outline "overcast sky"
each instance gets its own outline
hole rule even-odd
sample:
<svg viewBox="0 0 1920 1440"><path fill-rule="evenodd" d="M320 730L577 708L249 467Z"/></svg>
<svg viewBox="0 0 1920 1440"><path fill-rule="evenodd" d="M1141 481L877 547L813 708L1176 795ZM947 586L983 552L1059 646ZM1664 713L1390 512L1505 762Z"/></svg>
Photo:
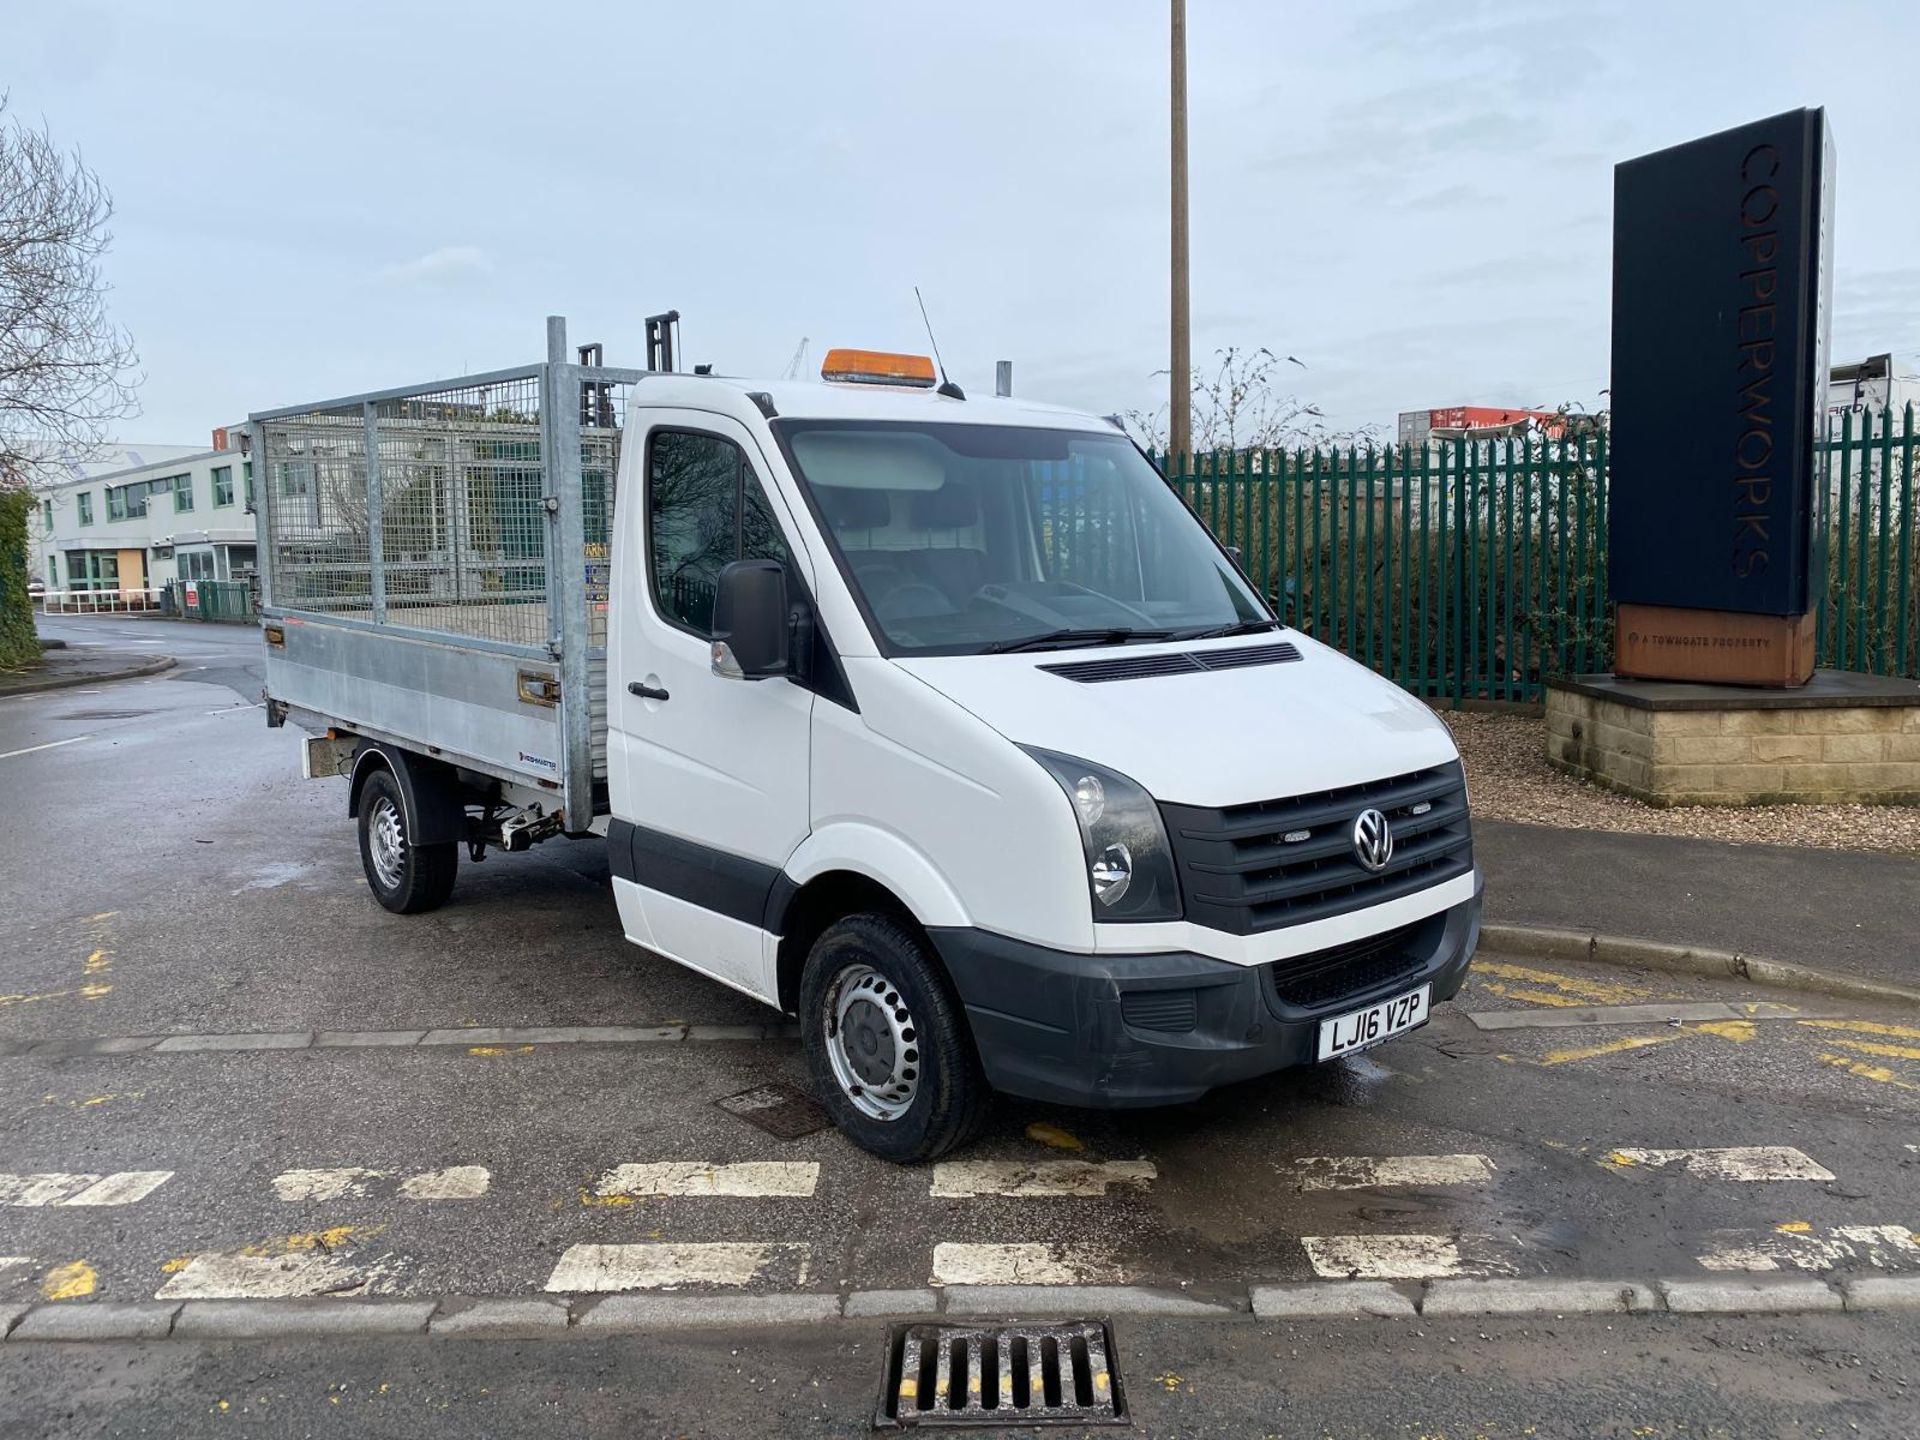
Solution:
<svg viewBox="0 0 1920 1440"><path fill-rule="evenodd" d="M546 313L567 314L574 341L602 340L612 362L641 364L645 314L681 309L687 357L738 374L778 375L806 335L813 369L830 344L923 349L911 286L922 286L953 378L991 390L993 360L1011 357L1020 393L1104 412L1162 403L1167 330L1167 6L1163 0L970 0L954 5L639 0L625 5L169 0L168 4L0 0L0 79L15 112L83 150L118 201L109 275L146 367L142 416L122 426L125 438L186 442L257 409L539 359ZM1607 377L1611 166L1620 159L1798 105L1826 104L1839 149L1835 359L1893 350L1906 370L1920 369L1920 4L1793 0L1422 0L1418 3L1189 0L1195 362L1219 345L1266 345L1307 362L1288 379L1339 426L1389 425L1397 410L1434 405L1596 403Z"/></svg>

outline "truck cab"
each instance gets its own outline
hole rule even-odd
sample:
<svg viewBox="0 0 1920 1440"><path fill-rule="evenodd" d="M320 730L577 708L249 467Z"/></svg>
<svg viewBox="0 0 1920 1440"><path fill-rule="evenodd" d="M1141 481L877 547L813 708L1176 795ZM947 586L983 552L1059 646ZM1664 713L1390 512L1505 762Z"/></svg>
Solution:
<svg viewBox="0 0 1920 1440"><path fill-rule="evenodd" d="M608 634L608 845L620 918L628 939L798 1017L816 1087L843 1129L868 1149L904 1161L945 1153L974 1133L990 1090L1089 1107L1173 1104L1234 1080L1349 1053L1417 1024L1459 988L1477 937L1481 882L1472 860L1465 780L1448 730L1423 703L1330 649L1288 629L1131 440L1109 422L1020 400L956 398L907 356L829 358L826 384L765 384L673 375L637 386L622 433Z"/></svg>

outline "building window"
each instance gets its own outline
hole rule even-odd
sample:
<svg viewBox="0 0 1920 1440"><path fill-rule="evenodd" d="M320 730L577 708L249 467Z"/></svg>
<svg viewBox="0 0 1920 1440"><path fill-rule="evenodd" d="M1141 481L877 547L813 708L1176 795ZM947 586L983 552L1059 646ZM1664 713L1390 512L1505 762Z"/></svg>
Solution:
<svg viewBox="0 0 1920 1440"><path fill-rule="evenodd" d="M233 505L235 499L231 466L214 467L211 472L214 507L219 508Z"/></svg>
<svg viewBox="0 0 1920 1440"><path fill-rule="evenodd" d="M47 533L51 534L53 527L53 503L51 499L45 499L42 508L44 526Z"/></svg>
<svg viewBox="0 0 1920 1440"><path fill-rule="evenodd" d="M243 462L243 480L245 503L248 510L252 511L255 507L255 496L253 464L250 460Z"/></svg>
<svg viewBox="0 0 1920 1440"><path fill-rule="evenodd" d="M108 522L124 521L128 515L126 488L109 486L106 490Z"/></svg>
<svg viewBox="0 0 1920 1440"><path fill-rule="evenodd" d="M194 509L191 472L172 477L168 480L159 482L162 487L171 486L174 502L174 510L176 514L190 512Z"/></svg>
<svg viewBox="0 0 1920 1440"><path fill-rule="evenodd" d="M82 492L76 495L78 525L87 526L92 524L94 519L93 510L93 498L91 492Z"/></svg>
<svg viewBox="0 0 1920 1440"><path fill-rule="evenodd" d="M59 587L57 558L50 555L47 559L47 589L56 591Z"/></svg>
<svg viewBox="0 0 1920 1440"><path fill-rule="evenodd" d="M212 549L179 552L177 558L177 570L180 580L188 582L212 581L215 577L215 563Z"/></svg>

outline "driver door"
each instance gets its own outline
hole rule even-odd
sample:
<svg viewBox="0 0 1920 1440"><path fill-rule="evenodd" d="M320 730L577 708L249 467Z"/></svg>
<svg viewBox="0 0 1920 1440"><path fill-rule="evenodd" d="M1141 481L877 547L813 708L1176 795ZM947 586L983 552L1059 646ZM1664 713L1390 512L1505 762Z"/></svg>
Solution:
<svg viewBox="0 0 1920 1440"><path fill-rule="evenodd" d="M609 702L610 849L623 925L629 938L768 1003L778 1003L771 945L762 924L767 894L809 828L809 739L813 693L784 677L753 681L720 677L711 670L713 600L720 569L735 559L773 558L786 564L793 580L810 587L813 572L783 505L762 483L766 464L751 435L738 423L710 413L651 411L624 439L642 447L621 508L627 586L611 639L615 667Z"/></svg>

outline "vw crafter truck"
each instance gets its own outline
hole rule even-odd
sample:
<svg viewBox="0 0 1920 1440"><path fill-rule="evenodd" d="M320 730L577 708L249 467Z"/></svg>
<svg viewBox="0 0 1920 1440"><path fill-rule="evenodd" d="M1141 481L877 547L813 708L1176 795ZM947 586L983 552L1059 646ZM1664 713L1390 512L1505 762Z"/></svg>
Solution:
<svg viewBox="0 0 1920 1440"><path fill-rule="evenodd" d="M671 313L649 322L648 369L608 367L592 345L572 354L555 319L543 363L253 415L245 439L258 482L269 724L302 726L306 774L345 777L367 882L380 905L406 915L446 903L461 859L567 836L605 843L620 927L631 942L796 1017L815 1090L845 1134L872 1153L906 1163L945 1154L978 1132L993 1091L1078 1106L1162 1106L1283 1067L1333 1062L1420 1025L1460 988L1478 937L1482 882L1472 856L1466 783L1451 734L1420 700L1277 620L1268 602L1137 446L1110 421L1011 398L967 398L923 357L835 350L817 382L758 382L673 370Z"/></svg>

